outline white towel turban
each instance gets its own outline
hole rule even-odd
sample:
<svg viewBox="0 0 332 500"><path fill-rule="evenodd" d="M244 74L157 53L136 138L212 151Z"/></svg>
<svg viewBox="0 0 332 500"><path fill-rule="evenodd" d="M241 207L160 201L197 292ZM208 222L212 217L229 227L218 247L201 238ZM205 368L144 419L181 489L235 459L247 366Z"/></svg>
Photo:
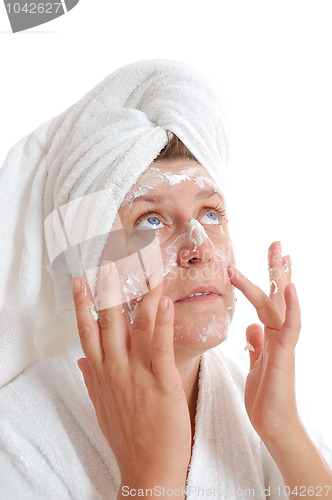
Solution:
<svg viewBox="0 0 332 500"><path fill-rule="evenodd" d="M56 288L47 268L50 263L45 241L44 220L72 200L88 200L90 195L99 191L103 194L96 207L91 205L86 213L86 238L101 232L97 225L105 223L110 230L125 195L141 174L153 161L167 143L167 130L178 136L220 187L222 186L222 175L227 158L228 145L224 114L219 101L212 88L200 74L185 65L176 61L148 60L127 65L106 78L77 103L57 117L45 123L21 141L10 151L0 172L1 243L0 326L0 385L5 384L41 357L60 350L76 331L73 303L64 305L71 296L71 279ZM70 230L75 233L75 216Z"/></svg>

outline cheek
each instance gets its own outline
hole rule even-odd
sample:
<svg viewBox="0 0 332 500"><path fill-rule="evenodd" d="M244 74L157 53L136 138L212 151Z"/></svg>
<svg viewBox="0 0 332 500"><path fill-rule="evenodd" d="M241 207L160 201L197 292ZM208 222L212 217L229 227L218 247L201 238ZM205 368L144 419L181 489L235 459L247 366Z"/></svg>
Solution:
<svg viewBox="0 0 332 500"><path fill-rule="evenodd" d="M221 241L216 242L214 246L215 250L216 258L223 262L226 262L227 264L234 263L234 249L233 244L228 234L225 234Z"/></svg>

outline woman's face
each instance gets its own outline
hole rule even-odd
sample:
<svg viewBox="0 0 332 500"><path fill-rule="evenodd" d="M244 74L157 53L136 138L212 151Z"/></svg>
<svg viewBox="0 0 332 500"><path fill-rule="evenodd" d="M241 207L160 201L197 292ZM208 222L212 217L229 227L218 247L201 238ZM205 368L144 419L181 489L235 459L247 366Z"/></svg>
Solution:
<svg viewBox="0 0 332 500"><path fill-rule="evenodd" d="M234 299L233 290L227 274L227 268L233 261L232 245L229 235L224 201L216 186L203 167L194 161L185 159L170 160L156 160L142 175L126 196L118 214L123 226L135 227L144 236L155 237L161 257L158 272L163 275L163 295L167 295L174 303L175 316L174 327L174 343L175 351L178 356L195 356L218 344L225 339L234 308ZM133 299L128 310L129 314L139 308L139 301ZM152 256L149 261L154 261Z"/></svg>

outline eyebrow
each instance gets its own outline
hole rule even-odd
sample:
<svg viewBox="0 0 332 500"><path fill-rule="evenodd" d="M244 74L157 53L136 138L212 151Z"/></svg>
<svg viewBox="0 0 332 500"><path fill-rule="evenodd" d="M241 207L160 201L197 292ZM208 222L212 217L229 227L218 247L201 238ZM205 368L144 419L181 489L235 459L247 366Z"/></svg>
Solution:
<svg viewBox="0 0 332 500"><path fill-rule="evenodd" d="M154 203L172 202L172 197L169 193L162 195L144 195L136 197L132 202L133 203L141 201L144 201ZM204 189L206 190L201 190L195 195L195 199L207 199L215 195L218 195L221 199L223 202L223 198L222 196L219 192L214 189Z"/></svg>

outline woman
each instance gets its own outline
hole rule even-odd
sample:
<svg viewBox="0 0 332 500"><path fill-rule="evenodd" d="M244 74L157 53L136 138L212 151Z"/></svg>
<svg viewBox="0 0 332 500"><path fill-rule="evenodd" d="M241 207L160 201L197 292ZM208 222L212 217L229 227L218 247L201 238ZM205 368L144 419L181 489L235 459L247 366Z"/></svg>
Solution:
<svg viewBox="0 0 332 500"><path fill-rule="evenodd" d="M9 375L11 379L35 360L30 334L37 336L37 328L22 324L38 307L37 298L50 288L42 268L38 232L42 209L49 260L48 270L54 281L55 296L48 295L47 304L54 298L57 315L72 321L74 312L85 358L80 357L79 365L98 419L98 424L73 362L81 355L77 340L55 358L35 364L1 390L2 406L6 411L0 427L5 496L9 497L15 483L15 498L121 498L125 496L145 496L238 498L248 496L279 498L298 491L330 497L331 469L305 431L298 413L294 390L294 351L300 328L300 310L290 275L290 258L282 256L280 242L273 243L269 250L271 289L269 298L236 270L227 224L221 174L227 155L227 141L218 101L205 81L191 70L176 62L146 61L118 70L67 112L38 130L28 147L35 155L35 165L31 164L33 183L27 219L30 223L21 255L21 330L8 327L4 333L14 339L17 331L29 347L29 358L23 357ZM245 388L245 408L243 403L244 377L241 367L218 346L225 339L234 308L233 285L241 290L256 308L265 329L252 324L247 331L251 365ZM37 284L27 279L24 258L41 278ZM85 277L73 279L74 308L69 302L68 279L78 274ZM31 231L39 253L32 255ZM12 154L11 166L18 164L18 150ZM7 364L13 353L5 347ZM42 152L31 147L42 141ZM12 307L5 318L9 325Z"/></svg>

